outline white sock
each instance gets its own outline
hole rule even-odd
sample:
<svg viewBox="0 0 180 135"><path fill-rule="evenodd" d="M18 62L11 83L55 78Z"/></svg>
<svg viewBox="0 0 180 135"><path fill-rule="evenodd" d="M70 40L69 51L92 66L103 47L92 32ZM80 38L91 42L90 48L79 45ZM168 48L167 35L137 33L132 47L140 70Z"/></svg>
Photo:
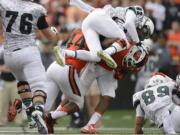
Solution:
<svg viewBox="0 0 180 135"><path fill-rule="evenodd" d="M73 50L65 50L66 55L70 57L76 58L81 60L93 62L99 62L100 60L100 59L94 51L94 53L89 51L83 50L71 51Z"/></svg>
<svg viewBox="0 0 180 135"><path fill-rule="evenodd" d="M104 50L104 52L110 55L112 55L125 49L126 48L122 48L121 45L117 44L119 43L115 43L109 47L108 48Z"/></svg>
<svg viewBox="0 0 180 135"><path fill-rule="evenodd" d="M91 118L88 123L88 125L93 124L95 124L101 119L102 115L100 113L96 112L91 116Z"/></svg>
<svg viewBox="0 0 180 135"><path fill-rule="evenodd" d="M51 115L53 119L55 119L63 117L67 115L68 113L63 111L57 110L52 112L51 111Z"/></svg>
<svg viewBox="0 0 180 135"><path fill-rule="evenodd" d="M69 50L64 50L66 55L70 57L71 57L75 58L76 54L75 51Z"/></svg>
<svg viewBox="0 0 180 135"><path fill-rule="evenodd" d="M98 57L96 52L92 52L84 50L77 50L77 57L75 58L80 59L85 61L96 62L100 62L101 59Z"/></svg>

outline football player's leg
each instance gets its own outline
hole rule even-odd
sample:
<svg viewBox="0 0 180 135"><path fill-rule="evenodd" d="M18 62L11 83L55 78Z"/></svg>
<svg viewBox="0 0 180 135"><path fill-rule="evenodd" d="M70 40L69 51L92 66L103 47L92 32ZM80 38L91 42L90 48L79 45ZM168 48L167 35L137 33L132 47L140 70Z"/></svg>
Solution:
<svg viewBox="0 0 180 135"><path fill-rule="evenodd" d="M50 109L52 109L56 99L60 90L58 87L58 86L55 82L48 78L47 86L47 92L46 90L47 95L46 104L45 105L45 109L44 107L45 112L48 112L52 110ZM47 76L48 77L48 73Z"/></svg>
<svg viewBox="0 0 180 135"><path fill-rule="evenodd" d="M97 10L96 10L86 17L87 18L83 21L82 28L84 35L86 36L88 35L85 35L88 29L91 29L97 33L104 36L108 38L117 38L126 40L127 39L125 34L123 30L120 28L119 27L116 22L112 20L112 18L105 13L106 12L100 9L99 9ZM91 39L92 41L92 38Z"/></svg>
<svg viewBox="0 0 180 135"><path fill-rule="evenodd" d="M102 72L105 72L104 75L100 76L97 80L98 85L101 92L101 96L102 95L99 103L95 110L95 111L101 113L99 114L104 114L104 112L108 109L110 102L114 97L115 99L115 91L117 87L117 80L113 77L113 73L110 71L108 71L100 67L97 67L102 69L100 70L105 70ZM103 106L105 107L102 107Z"/></svg>
<svg viewBox="0 0 180 135"><path fill-rule="evenodd" d="M179 129L180 125L180 121L179 117L180 111L180 106L175 105L175 107L172 111L171 113L172 121L174 128L177 133L180 133L180 127Z"/></svg>
<svg viewBox="0 0 180 135"><path fill-rule="evenodd" d="M105 112L108 108L111 101L115 96L115 91L117 87L117 81L118 80L114 79L112 72L108 71L106 71L103 69L101 70L104 70L105 74L99 77L97 80L98 85L101 92L101 96L100 101L95 109L95 112L91 117L87 125L81 129L81 132L84 133L91 133L93 130L93 133L96 133L96 124L101 118ZM100 68L102 67L97 67Z"/></svg>
<svg viewBox="0 0 180 135"><path fill-rule="evenodd" d="M99 35L102 35L106 37L113 38L119 38L120 35L122 35L121 32L119 33L116 32L122 31L120 29L114 21L101 10L97 10L92 13L83 21L82 28L83 33L86 40L86 42L90 51L92 54L93 55L97 56L97 52L102 51L101 43L100 42ZM110 56L103 60L105 60L105 62L110 63L108 62L113 60L112 59ZM98 60L100 60L99 56L97 59ZM120 47L116 49L119 50ZM123 31L122 32L123 34L125 35ZM113 46L112 49L114 50ZM115 28L115 32L114 30ZM108 53L107 55L109 55Z"/></svg>
<svg viewBox="0 0 180 135"><path fill-rule="evenodd" d="M78 80L78 76L76 72L73 67L67 66L62 67L55 63L54 63L52 64L51 64L47 71L48 77L50 79L54 81L59 87L62 91L66 98L66 99L62 101L56 110L49 113L47 117L47 122L49 134L54 132L53 127L54 123L51 122L57 119L68 115L82 108L84 103L84 99L83 94L80 89L80 85Z"/></svg>
<svg viewBox="0 0 180 135"><path fill-rule="evenodd" d="M39 57L35 57L35 59L30 60L28 64L25 65L24 69L24 73L26 77L32 91L33 95L33 105L35 109L35 111L33 111L32 116L33 120L37 123L39 133L46 134L48 132L47 129L47 128L43 119L44 107L44 105L46 101L46 94L45 89L47 89L46 84L47 80L45 70L42 64L40 56ZM36 53L35 55L37 56Z"/></svg>
<svg viewBox="0 0 180 135"><path fill-rule="evenodd" d="M45 70L42 64L43 63L37 62L39 61L35 61L33 62L32 62L26 65L24 69L24 72L33 94L33 103L35 108L42 111L44 110L44 106L46 99L46 95L45 90L47 89L46 85L47 87L47 80Z"/></svg>
<svg viewBox="0 0 180 135"><path fill-rule="evenodd" d="M22 69L22 63L18 63L17 65L17 59L15 54L13 55L14 54L10 55L6 54L4 55L5 57L5 61L8 66L17 80L18 81L19 81L17 85L18 91L19 94L22 101L23 105L25 109L28 108L30 108L32 105L32 97L31 90L29 86L29 83L28 83L24 73Z"/></svg>
<svg viewBox="0 0 180 135"><path fill-rule="evenodd" d="M167 111L163 113L163 119L162 120L163 124L161 128L164 133L167 134L176 134L172 120L171 114L170 113L168 109Z"/></svg>
<svg viewBox="0 0 180 135"><path fill-rule="evenodd" d="M70 102L67 104L60 107L54 112L51 113L53 119L58 119L56 118L62 117L66 115L74 112L78 109L81 109L83 106L84 100L83 95L80 88L81 87L80 85L78 76L76 71L73 67L69 66L61 67L55 63L53 63L49 68L47 72L48 73L52 72L51 73L51 79L55 81L58 84L62 91L65 96L66 97L67 97ZM57 75L58 73L58 77Z"/></svg>

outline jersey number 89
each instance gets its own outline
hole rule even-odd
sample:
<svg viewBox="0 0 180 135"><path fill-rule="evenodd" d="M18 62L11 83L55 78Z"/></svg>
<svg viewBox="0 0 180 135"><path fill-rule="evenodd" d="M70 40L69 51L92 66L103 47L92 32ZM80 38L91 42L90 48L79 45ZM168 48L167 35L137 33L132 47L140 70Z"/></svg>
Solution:
<svg viewBox="0 0 180 135"><path fill-rule="evenodd" d="M32 14L26 13L25 13L21 15L20 23L20 27L19 29L22 34L30 34L32 30L32 23L29 21L33 21L33 17ZM14 11L7 11L6 14L6 18L10 18L9 22L6 29L6 32L11 32L12 28L12 26L15 22L18 16L18 12Z"/></svg>
<svg viewBox="0 0 180 135"><path fill-rule="evenodd" d="M146 106L154 102L155 100L155 96L153 90L149 90L142 93L142 100L143 98L145 105L146 103ZM161 86L157 88L157 94L158 92L157 96L159 97L163 97L167 95L169 95L169 88L166 86Z"/></svg>

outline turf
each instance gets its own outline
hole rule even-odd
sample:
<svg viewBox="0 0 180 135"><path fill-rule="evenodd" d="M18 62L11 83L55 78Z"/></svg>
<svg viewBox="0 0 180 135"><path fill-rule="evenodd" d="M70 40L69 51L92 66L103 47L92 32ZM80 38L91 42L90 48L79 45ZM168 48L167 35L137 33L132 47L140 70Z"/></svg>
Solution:
<svg viewBox="0 0 180 135"><path fill-rule="evenodd" d="M133 129L135 112L132 110L110 110L112 111L108 111L104 116L102 120L102 125L98 128L99 134L115 134L120 135L133 134ZM16 126L17 125L12 124L8 124L7 127L0 127L0 134L37 134L37 132L34 128L34 130L30 130L25 126L24 128ZM58 123L55 128L55 133L58 134L80 134L80 133L79 129L75 129L69 128L68 129L70 120L69 116L58 121ZM147 123L144 129L146 134L161 134L161 133L158 128L153 127L153 128L148 125Z"/></svg>

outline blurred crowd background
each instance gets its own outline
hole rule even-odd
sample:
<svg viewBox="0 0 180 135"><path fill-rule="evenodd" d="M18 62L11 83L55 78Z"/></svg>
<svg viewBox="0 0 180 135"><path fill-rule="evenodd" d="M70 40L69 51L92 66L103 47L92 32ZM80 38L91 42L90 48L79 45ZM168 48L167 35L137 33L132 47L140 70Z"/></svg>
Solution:
<svg viewBox="0 0 180 135"><path fill-rule="evenodd" d="M93 6L99 8L103 7L107 4L111 4L115 7L120 6L126 7L124 6L140 5L144 7L145 13L148 16L152 19L155 25L155 32L151 39L147 40L146 43L151 45L153 49L148 63L140 73L135 75L130 74L124 79L119 81L119 86L116 98L113 102L111 106L112 109L132 108L131 97L134 92L143 87L141 82L147 80L143 78L149 78L151 73L156 71L160 71L166 74L175 79L176 75L180 72L180 0L83 0ZM50 25L56 27L60 33L59 38L59 44L62 44L63 40L67 39L72 30L77 28L81 28L82 20L88 15L75 7L70 6L63 0L36 0L36 2L40 3L47 9L48 13L47 20ZM8 120L2 116L7 113L8 109L4 109L5 104L11 104L16 97L13 91L16 91L16 87L15 80L9 72L10 72L4 64L2 59L0 62L0 70L1 74L0 89L0 102L4 98L7 100L0 103L0 127L4 122ZM51 51L52 47L51 43L38 32L37 33L37 45L39 46L44 66L45 66L46 70L54 59ZM89 98L87 95L87 102L89 106L94 106L95 103L89 101L97 101L98 96L99 92L91 92ZM3 41L3 36L1 26L0 28L0 45ZM92 89L96 91L97 87L95 82ZM92 113L92 109L89 109L91 113Z"/></svg>

